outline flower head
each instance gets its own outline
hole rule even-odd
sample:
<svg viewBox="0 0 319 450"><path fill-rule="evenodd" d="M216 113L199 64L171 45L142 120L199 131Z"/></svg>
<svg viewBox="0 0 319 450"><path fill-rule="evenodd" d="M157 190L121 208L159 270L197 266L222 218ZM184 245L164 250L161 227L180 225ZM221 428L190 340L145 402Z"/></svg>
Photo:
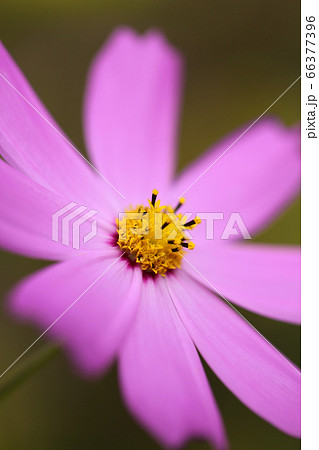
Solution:
<svg viewBox="0 0 319 450"><path fill-rule="evenodd" d="M192 436L204 436L218 448L227 447L227 439L218 407L209 386L195 346L215 373L238 398L256 413L284 432L298 437L300 432L300 375L296 367L262 337L225 299L255 312L277 319L298 323L300 318L299 291L300 254L297 248L241 242L240 238L225 239L225 221L214 221L214 238L207 239L204 223L196 227L203 215L222 211L226 221L233 212L239 213L249 232L254 234L269 223L298 193L300 172L298 129L286 127L274 119L261 120L237 141L230 151L224 152L243 132L239 130L212 148L180 175L174 179L175 146L181 71L181 58L156 31L141 37L127 29L120 29L113 35L94 60L89 77L84 110L84 127L89 154L99 175L87 164L65 137L44 107L4 48L0 47L0 147L3 158L0 162L2 190L0 231L0 243L6 249L28 256L60 261L22 281L10 295L10 307L17 316L34 322L62 343L79 371L91 376L103 373L114 359L118 358L121 389L129 409L158 439L168 446L178 446ZM63 220L65 243L69 240L71 218L78 218L78 204L98 213L97 236L85 242L89 230L80 228L79 249L51 238L52 217L58 218L57 212L68 211L68 220ZM187 196L187 209L195 214L187 220L180 211Z"/></svg>
<svg viewBox="0 0 319 450"><path fill-rule="evenodd" d="M146 273L150 273L159 274L165 276L166 272L181 267L184 252L184 248L192 250L196 245L188 239L187 230L192 229L201 222L200 218L196 217L190 221L181 221L183 217L182 214L175 214L180 207L184 202L184 199L180 200L175 208L165 205L161 207L160 202L155 200L159 192L154 189L152 193L152 200L149 200L149 206L140 205L128 211L121 221L117 221L118 229L118 238L117 243L121 249L123 249L129 258L139 264L142 270Z"/></svg>

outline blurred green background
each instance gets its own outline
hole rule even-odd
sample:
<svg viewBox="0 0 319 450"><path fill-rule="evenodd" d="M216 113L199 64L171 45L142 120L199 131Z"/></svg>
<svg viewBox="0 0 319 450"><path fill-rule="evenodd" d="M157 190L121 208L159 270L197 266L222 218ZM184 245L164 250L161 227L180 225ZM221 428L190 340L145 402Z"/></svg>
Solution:
<svg viewBox="0 0 319 450"><path fill-rule="evenodd" d="M82 97L88 68L92 57L113 29L124 23L142 31L154 26L163 31L174 45L180 49L186 60L187 75L181 125L179 169L192 160L213 142L235 127L258 117L300 74L299 45L299 3L295 0L248 0L146 1L120 1L48 0L10 1L2 0L0 7L0 27L2 40L53 115L81 151L85 152L81 126ZM158 445L127 413L119 395L115 367L99 381L94 383L83 380L73 373L64 356L60 354L0 404L0 443L3 450L30 449L34 450L73 449L158 449ZM286 436L253 414L234 397L208 369L208 375L224 418L232 449L300 449L300 441ZM43 266L43 262L31 260L1 252L0 265L2 306L0 320L0 373L40 334L36 329L17 323L5 313L5 295L9 288L22 277ZM249 320L270 340L295 362L300 365L300 331L298 327L277 322L242 311ZM296 201L267 231L257 238L261 241L300 244L300 202ZM298 83L271 109L271 113L279 115L288 125L299 121L300 109L300 87ZM205 442L193 441L187 445L187 449L205 449L210 447ZM44 340L37 343L37 349L44 345Z"/></svg>

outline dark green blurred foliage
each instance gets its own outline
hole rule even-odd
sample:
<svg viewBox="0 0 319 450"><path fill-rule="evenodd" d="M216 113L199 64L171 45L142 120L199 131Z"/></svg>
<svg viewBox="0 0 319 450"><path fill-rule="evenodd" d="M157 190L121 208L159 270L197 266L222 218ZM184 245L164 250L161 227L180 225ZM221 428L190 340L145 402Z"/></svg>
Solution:
<svg viewBox="0 0 319 450"><path fill-rule="evenodd" d="M94 54L114 28L120 25L129 25L141 31L154 27L163 31L174 45L179 48L185 57L187 73L181 125L179 168L183 167L219 138L236 127L259 116L300 74L299 45L299 2L286 0L241 0L216 1L212 0L145 1L131 1L37 0L3 0L0 5L0 20L1 38L51 112L76 145L85 153L81 124L82 96L88 67ZM100 449L154 449L160 447L134 421L126 411L119 396L115 367L102 379L94 383L83 380L73 373L64 357L59 356L49 363L0 404L0 447L5 450ZM208 369L207 372L223 415L231 443L232 449L291 450L300 448L300 442L283 434L253 414L234 397ZM17 323L5 312L5 293L20 278L43 266L43 262L29 260L18 256L1 253L0 263L2 308L0 319L0 371L4 370L39 334L37 330ZM300 331L298 327L273 321L242 311L258 329L296 363L300 363ZM261 241L296 244L300 242L300 204L298 200L267 230L257 238ZM298 83L271 109L271 113L279 115L288 125L299 121L300 102L300 92ZM209 449L206 443L194 441L188 445L188 449ZM38 349L45 343L38 342Z"/></svg>

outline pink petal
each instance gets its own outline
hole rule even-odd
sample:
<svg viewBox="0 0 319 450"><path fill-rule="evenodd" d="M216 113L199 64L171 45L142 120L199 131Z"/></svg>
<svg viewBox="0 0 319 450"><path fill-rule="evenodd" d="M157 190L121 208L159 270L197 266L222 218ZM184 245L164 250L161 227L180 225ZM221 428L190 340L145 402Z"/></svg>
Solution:
<svg viewBox="0 0 319 450"><path fill-rule="evenodd" d="M205 245L198 246L185 257L194 266L196 270L185 261L184 266L190 274L206 285L202 275L209 281L216 290L230 301L255 312L276 319L296 323L300 323L301 302L300 297L300 283L301 279L300 268L300 249L295 247L255 244L235 244L231 243L217 246L212 244L212 241L207 241Z"/></svg>
<svg viewBox="0 0 319 450"><path fill-rule="evenodd" d="M300 188L300 131L295 128L287 128L278 121L273 119L265 119L258 122L223 155L229 146L244 132L248 125L220 142L216 145L182 174L177 181L171 194L172 199L183 194L186 198L187 211L200 212L222 212L225 220L215 220L215 238L219 240L231 213L239 213L246 227L251 235L267 225L297 194ZM211 165L213 166L200 178L199 178ZM218 162L212 165L219 158Z"/></svg>
<svg viewBox="0 0 319 450"><path fill-rule="evenodd" d="M177 275L169 279L169 286L177 309L197 348L215 373L230 390L245 404L257 414L284 432L296 437L300 436L300 374L297 368L291 363L256 331L236 312L224 301L216 296L203 286L193 280L182 270Z"/></svg>
<svg viewBox="0 0 319 450"><path fill-rule="evenodd" d="M13 166L18 168L43 186L58 193L70 196L75 201L92 204L99 208L106 203L104 191L100 187L101 181L82 158L65 140L63 133L58 127L38 98L19 69L6 51L2 44L0 46L0 153L7 162ZM115 195L113 190L104 180L105 190L111 195Z"/></svg>
<svg viewBox="0 0 319 450"><path fill-rule="evenodd" d="M0 246L10 251L16 252L31 257L49 259L63 259L71 256L79 252L70 246L63 245L61 242L55 242L52 238L52 218L55 213L66 206L69 202L65 198L50 191L43 187L1 160L0 161ZM89 241L85 247L88 251L92 247Z"/></svg>
<svg viewBox="0 0 319 450"><path fill-rule="evenodd" d="M65 345L73 361L80 371L88 375L95 375L104 370L111 361L130 324L134 318L139 298L141 282L141 272L139 268L132 270L124 260L117 260L119 253L114 249L110 249L108 254L100 256L84 255L47 268L22 281L11 293L10 307L14 314L39 325L42 330L46 329L50 326L65 312L63 316L49 329L49 334Z"/></svg>
<svg viewBox="0 0 319 450"><path fill-rule="evenodd" d="M0 42L0 72L3 78L5 79L15 87L41 114L55 126L57 126L53 118L50 114L46 109L38 97L35 93L20 69L19 68L4 46L2 42Z"/></svg>
<svg viewBox="0 0 319 450"><path fill-rule="evenodd" d="M179 103L181 65L179 57L160 34L152 31L143 36L139 36L129 29L124 28L115 32L98 54L92 66L88 82L84 112L85 132L88 145L93 161L101 172L131 201L140 201L149 196L153 188L163 189L171 179L174 167L174 156L178 107Z"/></svg>
<svg viewBox="0 0 319 450"><path fill-rule="evenodd" d="M161 442L170 447L180 446L188 439L195 436L204 437L210 440L218 448L226 448L226 438L218 408L212 395L200 361L194 346L176 311L167 291L163 278L155 280L148 278L145 282L137 317L120 353L120 371L122 391L129 407L132 412Z"/></svg>

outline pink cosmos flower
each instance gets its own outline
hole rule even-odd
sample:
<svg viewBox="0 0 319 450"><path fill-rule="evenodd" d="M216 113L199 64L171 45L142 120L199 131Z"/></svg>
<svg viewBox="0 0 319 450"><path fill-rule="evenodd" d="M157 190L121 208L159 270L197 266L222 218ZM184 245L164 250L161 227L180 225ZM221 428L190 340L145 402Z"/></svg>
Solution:
<svg viewBox="0 0 319 450"><path fill-rule="evenodd" d="M0 48L0 149L4 160L0 160L2 192L1 197L0 243L6 249L32 257L60 261L22 281L10 295L10 307L17 316L32 321L45 330L63 314L50 330L51 336L63 343L73 362L82 373L93 376L104 372L114 359L118 358L121 390L128 407L138 420L166 446L178 446L194 435L204 437L218 448L226 448L227 440L222 420L199 358L197 349L224 384L245 404L257 414L284 432L294 436L300 436L300 375L297 368L272 346L221 297L254 312L276 319L296 323L300 321L300 254L297 248L244 242L237 237L227 240L219 239L226 222L215 220L214 239L206 239L203 224L191 231L196 247L192 251L182 248L183 237L173 243L161 243L160 250L155 250L147 237L147 247L140 247L140 256L119 245L116 222L119 213L131 205L140 205L142 212L155 187L165 205L173 205L186 190L187 212L222 212L227 219L231 212L239 212L249 232L255 234L268 224L295 197L300 185L299 130L285 127L275 119L261 120L226 153L221 155L240 135L244 128L217 144L174 180L176 134L181 78L181 60L159 33L150 32L142 37L125 28L115 33L96 57L91 68L85 97L84 127L88 150L94 165L104 177L98 176L71 146L4 48ZM98 211L98 236L76 249L51 240L52 216L71 202ZM166 256L160 262L157 251L172 252L182 255L165 266ZM166 276L156 275L148 258L153 260ZM158 207L156 192L148 210ZM142 269L142 258L148 269Z"/></svg>

